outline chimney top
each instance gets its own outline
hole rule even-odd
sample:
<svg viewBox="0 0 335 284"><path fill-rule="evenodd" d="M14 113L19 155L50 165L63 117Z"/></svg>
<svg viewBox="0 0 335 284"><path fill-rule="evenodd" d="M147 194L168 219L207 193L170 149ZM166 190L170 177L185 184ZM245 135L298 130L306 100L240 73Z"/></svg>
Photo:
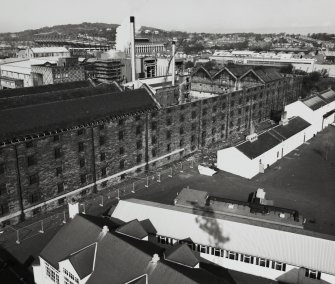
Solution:
<svg viewBox="0 0 335 284"><path fill-rule="evenodd" d="M104 227L103 225L102 232L106 234L108 231L109 233L109 228L105 225Z"/></svg>
<svg viewBox="0 0 335 284"><path fill-rule="evenodd" d="M159 263L157 262L161 259L160 258L158 254L154 254L152 259L151 262L154 263Z"/></svg>
<svg viewBox="0 0 335 284"><path fill-rule="evenodd" d="M130 16L130 22L133 23L135 22L135 17L134 16Z"/></svg>

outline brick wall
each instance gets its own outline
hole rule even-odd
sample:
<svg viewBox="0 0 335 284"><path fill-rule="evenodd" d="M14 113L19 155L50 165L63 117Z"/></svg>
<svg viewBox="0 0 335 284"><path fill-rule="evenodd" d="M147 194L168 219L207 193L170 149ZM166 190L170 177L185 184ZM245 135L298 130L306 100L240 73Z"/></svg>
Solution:
<svg viewBox="0 0 335 284"><path fill-rule="evenodd" d="M27 218L40 211L46 211L64 204L64 194L70 193L86 195L93 190L99 190L117 183L127 176L134 176L147 170L153 170L191 154L198 149L211 146L215 143L228 143L238 139L248 132L251 119L256 123L268 119L272 109L282 109L284 102L289 103L298 98L301 88L301 81L288 77L283 80L269 84L222 94L211 98L168 107L149 113L141 113L119 119L110 120L102 124L75 129L13 145L0 147L0 184L6 184L5 190L1 191L0 198L0 220L5 220L24 210ZM19 220L16 215L13 222ZM2 172L1 165L5 168Z"/></svg>

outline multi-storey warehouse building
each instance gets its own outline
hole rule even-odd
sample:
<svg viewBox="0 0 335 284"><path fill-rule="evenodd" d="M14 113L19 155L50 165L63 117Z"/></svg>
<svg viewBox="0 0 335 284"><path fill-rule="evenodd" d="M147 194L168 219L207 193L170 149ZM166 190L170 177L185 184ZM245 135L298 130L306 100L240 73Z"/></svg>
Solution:
<svg viewBox="0 0 335 284"><path fill-rule="evenodd" d="M153 169L192 154L198 149L209 146L213 143L235 140L248 129L250 120L261 121L268 118L271 109L280 109L283 101L290 102L297 99L301 85L300 78L287 77L275 83L278 87L265 84L230 92L224 92L206 99L172 105L161 107L154 95L145 84L138 90L122 90L117 84L92 86L86 81L0 91L0 223L9 220L17 221L19 217L28 217L39 212L62 205L67 197L77 194L85 195L94 190L100 190L122 179L127 175L134 175L149 169Z"/></svg>

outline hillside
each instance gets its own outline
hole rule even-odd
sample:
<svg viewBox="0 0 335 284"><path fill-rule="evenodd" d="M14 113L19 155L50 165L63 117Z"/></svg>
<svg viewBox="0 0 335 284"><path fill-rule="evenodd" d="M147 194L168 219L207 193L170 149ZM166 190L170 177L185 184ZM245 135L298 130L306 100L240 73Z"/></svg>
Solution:
<svg viewBox="0 0 335 284"><path fill-rule="evenodd" d="M85 35L93 37L103 37L110 41L115 41L115 34L116 28L120 25L116 24L96 23L89 23L85 22L80 24L76 24L58 25L50 27L43 27L38 29L34 29L26 30L19 32L15 33L16 37L13 38L12 35L14 33L0 33L0 37L5 41L28 41L33 40L33 36L36 34L45 33L58 33L65 36L77 37L79 35Z"/></svg>

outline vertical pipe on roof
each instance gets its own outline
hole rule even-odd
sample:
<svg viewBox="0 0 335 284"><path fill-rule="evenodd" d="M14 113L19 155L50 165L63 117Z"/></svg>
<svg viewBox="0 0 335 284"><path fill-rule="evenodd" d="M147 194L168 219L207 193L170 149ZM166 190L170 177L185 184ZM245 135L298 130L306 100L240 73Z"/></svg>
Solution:
<svg viewBox="0 0 335 284"><path fill-rule="evenodd" d="M172 43L172 86L176 85L175 84L175 41L173 38Z"/></svg>
<svg viewBox="0 0 335 284"><path fill-rule="evenodd" d="M130 16L131 35L131 60L132 78L131 76L132 82L135 82L136 78L135 61L135 20L134 16Z"/></svg>

